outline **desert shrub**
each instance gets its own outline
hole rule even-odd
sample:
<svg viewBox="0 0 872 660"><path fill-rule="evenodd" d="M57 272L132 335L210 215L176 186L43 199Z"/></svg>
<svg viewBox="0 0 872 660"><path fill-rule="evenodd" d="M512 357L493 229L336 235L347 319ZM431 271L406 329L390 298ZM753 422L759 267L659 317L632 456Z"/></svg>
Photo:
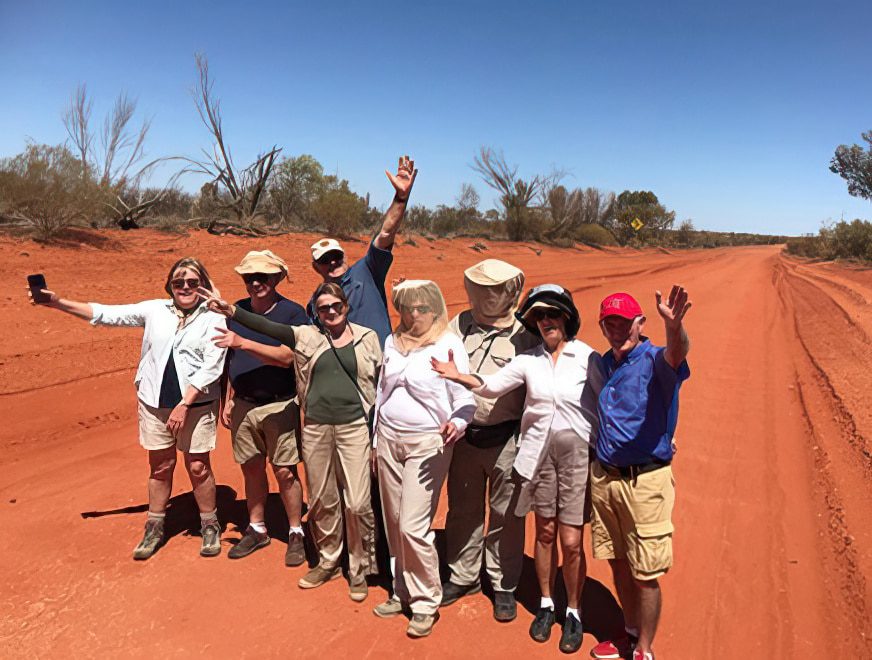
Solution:
<svg viewBox="0 0 872 660"><path fill-rule="evenodd" d="M342 236L348 236L360 231L367 216L368 207L365 200L350 190L347 186L347 182L343 181L341 186L334 187L328 190L317 199L312 207L313 215L323 230L329 235Z"/></svg>
<svg viewBox="0 0 872 660"><path fill-rule="evenodd" d="M872 222L856 219L850 222L842 221L830 226L825 226L820 229L817 236L809 236L791 239L787 241L786 249L788 253L811 258L838 259L857 259L867 261L872 261Z"/></svg>
<svg viewBox="0 0 872 660"><path fill-rule="evenodd" d="M601 225L597 224L583 224L576 228L574 237L576 241L587 244L601 246L615 246L619 244L610 231Z"/></svg>

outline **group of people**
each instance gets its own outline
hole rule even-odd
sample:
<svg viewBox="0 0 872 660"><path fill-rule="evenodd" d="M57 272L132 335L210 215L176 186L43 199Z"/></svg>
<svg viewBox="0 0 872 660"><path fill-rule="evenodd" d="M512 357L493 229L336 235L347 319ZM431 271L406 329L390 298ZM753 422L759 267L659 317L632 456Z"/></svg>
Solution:
<svg viewBox="0 0 872 660"><path fill-rule="evenodd" d="M249 296L234 303L224 300L200 260L185 257L171 266L164 286L169 298L122 305L75 302L44 289L48 305L97 324L144 327L142 353L135 379L138 396L140 441L149 457L148 511L143 538L134 551L134 559L149 559L165 541L164 523L178 454L183 457L200 513L204 557L221 553L211 456L219 421L231 430L233 456L242 469L250 524L227 554L237 560L271 543L264 516L268 485L265 463L270 462L290 526L285 565L305 563L304 534L311 534L319 560L299 581L300 588L313 589L341 576L342 550L347 551L349 596L357 602L368 598L368 576L377 573L376 542L382 524L391 557L392 594L373 610L381 618L410 614L407 632L412 638L430 635L442 607L481 590L482 567L494 589L493 615L497 621L513 621L524 553L524 518L532 509L535 519L534 565L542 599L529 630L534 641L546 642L556 621L554 595L559 543L567 598L559 649L573 653L582 644L581 594L586 574L582 527L590 521L594 557L610 561L627 633L593 648L592 657L649 660L662 602L658 580L672 565L673 456L679 387L689 376L684 317L690 307L686 290L676 285L665 299L656 292L656 306L666 328L666 347L654 346L643 334L645 312L631 295L617 292L601 301L598 321L610 349L601 355L576 337L583 323L570 291L554 283L525 290L524 272L505 262L489 258L463 271L469 308L450 319L439 286L431 280L397 280L389 296L400 321L391 328L385 282L393 259L392 250L418 170L403 156L396 173L387 172L396 194L363 259L348 265L341 243L326 237L312 245L312 266L323 279L304 307L277 292L289 266L270 250L248 252L236 268ZM449 500L445 531L450 579L442 584L432 524L444 482ZM307 532L303 523L299 463L304 463L308 497ZM373 482L380 493L373 507Z"/></svg>

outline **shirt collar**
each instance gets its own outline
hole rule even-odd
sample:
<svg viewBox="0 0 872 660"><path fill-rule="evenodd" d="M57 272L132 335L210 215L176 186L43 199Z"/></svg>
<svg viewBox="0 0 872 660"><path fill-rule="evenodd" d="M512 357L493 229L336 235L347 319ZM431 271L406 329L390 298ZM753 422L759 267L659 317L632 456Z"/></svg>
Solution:
<svg viewBox="0 0 872 660"><path fill-rule="evenodd" d="M652 345L647 336L640 336L640 343L630 351L620 363L616 362L613 349L610 353L611 361L616 365L627 363L628 364L633 364L641 357L649 351Z"/></svg>

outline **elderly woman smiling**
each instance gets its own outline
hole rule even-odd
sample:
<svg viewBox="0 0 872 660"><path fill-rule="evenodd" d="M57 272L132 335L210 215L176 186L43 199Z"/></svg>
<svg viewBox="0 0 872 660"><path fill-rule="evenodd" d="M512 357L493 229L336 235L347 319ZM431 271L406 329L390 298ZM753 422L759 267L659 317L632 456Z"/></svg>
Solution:
<svg viewBox="0 0 872 660"><path fill-rule="evenodd" d="M171 493L177 451L182 452L200 514L202 537L201 556L213 556L220 553L220 529L216 513L216 487L210 463L210 451L215 448L220 380L226 351L210 341L217 328L225 328L223 317L206 310L197 292L198 288L211 291L213 287L206 269L199 260L189 257L178 260L169 270L164 289L170 297L124 305L108 305L78 302L63 298L50 291L45 291L51 300L45 305L89 321L93 324L144 328L141 356L135 379L138 397L140 445L148 451L150 470L148 485L149 505L144 537L134 551L134 559L143 560L152 556L164 541L165 512Z"/></svg>
<svg viewBox="0 0 872 660"><path fill-rule="evenodd" d="M375 608L374 613L382 618L399 615L407 604L413 613L406 633L414 638L429 635L437 618L442 591L434 534L431 528L442 486L450 464L453 444L464 432L475 411L475 399L466 388L439 378L430 367L431 358L446 360L451 351L458 356L458 369L467 371L467 356L461 340L449 330L445 302L437 285L433 281L415 280L399 283L392 291L392 303L401 316L399 326L386 341L382 374L377 395L375 440L380 491L386 531L391 555L396 558L394 597Z"/></svg>

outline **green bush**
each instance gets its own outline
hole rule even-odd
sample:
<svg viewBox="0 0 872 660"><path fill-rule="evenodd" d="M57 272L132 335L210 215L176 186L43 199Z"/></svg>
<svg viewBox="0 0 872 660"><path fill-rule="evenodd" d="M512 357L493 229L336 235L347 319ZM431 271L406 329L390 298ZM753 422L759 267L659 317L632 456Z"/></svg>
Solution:
<svg viewBox="0 0 872 660"><path fill-rule="evenodd" d="M601 246L615 246L619 244L610 231L601 225L597 224L583 224L576 229L574 237L576 241L587 244Z"/></svg>

